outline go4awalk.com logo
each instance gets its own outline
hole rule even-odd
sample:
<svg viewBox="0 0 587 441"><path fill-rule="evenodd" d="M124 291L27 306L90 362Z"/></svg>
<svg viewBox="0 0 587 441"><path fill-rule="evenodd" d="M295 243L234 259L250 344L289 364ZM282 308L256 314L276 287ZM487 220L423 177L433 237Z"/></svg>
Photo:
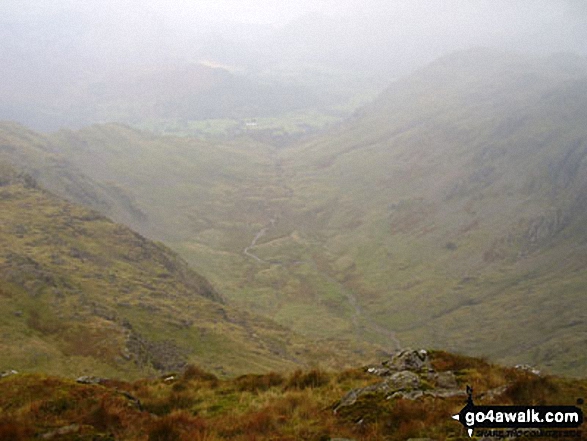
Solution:
<svg viewBox="0 0 587 441"><path fill-rule="evenodd" d="M488 435L497 436L503 431L497 432L491 429L505 429L504 437L523 435L528 436L565 436L569 437L580 436L580 430L573 431L568 429L577 429L583 422L583 413L581 409L575 406L478 406L473 403L471 386L467 386L468 401L464 408L457 414L451 417L460 422L467 430L470 437L475 433L484 436L490 431ZM556 429L567 429L567 430L554 433ZM523 429L536 429L535 431L521 430ZM582 404L582 400L578 402Z"/></svg>

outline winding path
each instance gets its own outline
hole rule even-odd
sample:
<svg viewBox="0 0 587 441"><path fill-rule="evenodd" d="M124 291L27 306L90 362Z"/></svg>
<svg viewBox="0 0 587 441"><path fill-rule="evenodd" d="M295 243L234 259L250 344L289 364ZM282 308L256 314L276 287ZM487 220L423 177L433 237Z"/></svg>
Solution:
<svg viewBox="0 0 587 441"><path fill-rule="evenodd" d="M316 272L326 279L330 283L338 286L340 291L344 296L352 309L352 315L351 319L356 334L359 335L366 329L376 334L381 335L393 345L391 352L401 349L401 345L395 333L375 323L368 317L366 317L360 305L354 292L329 274L319 269L315 261L312 259L311 264ZM277 218L273 217L266 226L257 232L250 244L243 251L244 254L260 263L271 263L262 259L250 251L257 244L258 240L266 234L269 228L273 227L277 221ZM281 186L290 198L294 191L286 185L283 175L283 170L281 162L276 156L274 156L277 178Z"/></svg>
<svg viewBox="0 0 587 441"><path fill-rule="evenodd" d="M266 263L265 261L249 251L252 247L254 247L259 239L266 233L268 227L264 227L258 232L252 241L251 244L244 249L243 253L248 256L262 263Z"/></svg>
<svg viewBox="0 0 587 441"><path fill-rule="evenodd" d="M261 237L265 235L267 231L270 227L274 226L276 222L276 217L269 220L269 225L265 226L261 230L257 232L250 245L246 247L243 251L244 254L252 258L261 263L269 263L264 260L260 258L256 255L249 251L252 248L256 246L257 242Z"/></svg>

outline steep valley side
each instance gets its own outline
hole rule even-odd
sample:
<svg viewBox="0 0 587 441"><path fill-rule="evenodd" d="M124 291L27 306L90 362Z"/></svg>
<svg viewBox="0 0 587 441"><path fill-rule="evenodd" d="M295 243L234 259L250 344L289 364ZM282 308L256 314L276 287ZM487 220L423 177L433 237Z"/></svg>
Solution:
<svg viewBox="0 0 587 441"><path fill-rule="evenodd" d="M61 131L44 137L38 144L51 155L62 156L94 182L117 184L145 216L138 230L173 247L235 306L266 314L278 322L314 338L342 337L389 347L391 332L402 345L433 346L490 357L509 362L528 362L563 373L584 374L585 357L581 350L587 338L584 287L587 257L586 223L587 213L587 127L583 109L587 108L587 69L583 59L561 56L538 59L478 49L447 56L406 78L394 82L387 91L342 126L281 151L244 136L221 145L185 138L159 137L118 125L95 126L79 131ZM23 128L22 142L31 137Z"/></svg>

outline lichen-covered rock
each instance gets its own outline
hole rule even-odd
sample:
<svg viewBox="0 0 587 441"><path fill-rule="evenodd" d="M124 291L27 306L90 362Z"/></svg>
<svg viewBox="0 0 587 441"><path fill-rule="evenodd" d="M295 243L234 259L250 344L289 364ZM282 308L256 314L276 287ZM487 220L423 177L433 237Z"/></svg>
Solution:
<svg viewBox="0 0 587 441"><path fill-rule="evenodd" d="M391 370L389 368L377 366L372 366L367 368L367 372L374 375L381 376L387 376L391 374Z"/></svg>
<svg viewBox="0 0 587 441"><path fill-rule="evenodd" d="M386 382L391 390L398 391L411 390L419 388L421 383L420 378L416 373L407 370L394 373L386 380Z"/></svg>
<svg viewBox="0 0 587 441"><path fill-rule="evenodd" d="M18 374L18 371L11 369L6 371L0 372L0 378L8 377L9 376Z"/></svg>
<svg viewBox="0 0 587 441"><path fill-rule="evenodd" d="M81 376L76 379L76 382L82 384L100 384L104 382L106 380L103 378L92 376Z"/></svg>
<svg viewBox="0 0 587 441"><path fill-rule="evenodd" d="M541 375L541 371L537 369L536 368L526 364L517 364L519 365L515 365L514 368L520 370L525 371L532 374L540 376Z"/></svg>
<svg viewBox="0 0 587 441"><path fill-rule="evenodd" d="M46 433L40 436L43 439L49 439L60 438L65 435L70 435L79 432L82 427L78 424L71 424Z"/></svg>
<svg viewBox="0 0 587 441"><path fill-rule="evenodd" d="M466 391L459 387L455 374L451 371L436 372L432 368L429 356L426 350L403 349L393 354L390 359L382 363L382 366L371 366L366 369L368 373L381 377L383 381L363 388L353 389L346 394L335 407L335 414L338 409L348 406L353 406L362 397L368 394L375 394L387 400L394 399L400 399L415 400L425 396L443 398L466 397Z"/></svg>
<svg viewBox="0 0 587 441"><path fill-rule="evenodd" d="M391 358L383 363L384 366L393 371L415 371L430 370L432 369L428 353L425 349L415 350L408 348L397 351L391 357Z"/></svg>
<svg viewBox="0 0 587 441"><path fill-rule="evenodd" d="M413 400L417 399L421 397L425 394L424 391L420 390L413 390L409 391L399 391L395 392L386 398L391 399L397 399L399 398Z"/></svg>
<svg viewBox="0 0 587 441"><path fill-rule="evenodd" d="M439 372L433 374L432 378L436 384L436 388L447 389L454 389L458 388L458 384L456 378L456 377L452 371L446 371L444 372Z"/></svg>
<svg viewBox="0 0 587 441"><path fill-rule="evenodd" d="M386 381L384 381L379 383L362 388L354 389L350 390L347 394L345 394L338 404L335 407L334 412L336 412L339 408L352 405L356 402L359 397L368 393L384 393L386 394L391 392L390 388Z"/></svg>
<svg viewBox="0 0 587 441"><path fill-rule="evenodd" d="M402 371L394 373L383 381L373 385L349 391L340 401L336 406L334 410L335 412L342 407L353 405L359 397L369 393L382 394L386 397L403 397L413 399L423 395L420 389L421 383L420 377L416 373L409 371Z"/></svg>
<svg viewBox="0 0 587 441"><path fill-rule="evenodd" d="M433 390L425 391L425 394L434 397L442 398L463 397L463 398L467 397L466 391L461 389L435 389Z"/></svg>

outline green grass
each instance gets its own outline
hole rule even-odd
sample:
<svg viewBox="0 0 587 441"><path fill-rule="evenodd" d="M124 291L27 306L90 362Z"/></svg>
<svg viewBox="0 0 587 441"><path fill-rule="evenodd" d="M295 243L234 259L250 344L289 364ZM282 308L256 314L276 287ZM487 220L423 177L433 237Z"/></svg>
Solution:
<svg viewBox="0 0 587 441"><path fill-rule="evenodd" d="M329 354L330 350L319 342L309 342L265 318L241 312L221 302L222 298L203 277L189 269L185 262L164 245L152 242L123 226L116 224L97 213L64 201L40 188L26 176L4 167L0 179L0 221L4 227L0 239L0 328L3 353L0 370L42 371L64 375L79 375L90 372L100 375L127 378L176 369L190 361L225 374L290 369L315 359L315 353ZM351 348L340 347L340 355Z"/></svg>
<svg viewBox="0 0 587 441"><path fill-rule="evenodd" d="M217 142L181 137L162 137L117 125L94 126L77 132L63 131L45 137L11 126L2 130L3 144L23 146L29 156L63 155L93 183L114 182L146 217L142 222L129 223L146 235L172 246L235 307L264 314L313 338L339 337L386 345L385 337L367 326L370 322L396 333L402 344L425 345L488 355L500 360L536 363L558 372L581 374L583 369L572 358L582 359L580 349L586 330L581 282L585 278L586 164L586 131L580 110L586 105L583 92L585 71L570 73L550 60L531 59L480 49L449 56L391 85L379 98L359 111L353 119L281 150L251 133ZM108 213L123 222L132 215L120 202ZM52 175L53 189L83 203ZM249 250L263 262L243 253L262 229L266 231ZM289 130L288 121L257 121ZM544 323L553 323L541 338ZM351 305L353 297L361 314Z"/></svg>

